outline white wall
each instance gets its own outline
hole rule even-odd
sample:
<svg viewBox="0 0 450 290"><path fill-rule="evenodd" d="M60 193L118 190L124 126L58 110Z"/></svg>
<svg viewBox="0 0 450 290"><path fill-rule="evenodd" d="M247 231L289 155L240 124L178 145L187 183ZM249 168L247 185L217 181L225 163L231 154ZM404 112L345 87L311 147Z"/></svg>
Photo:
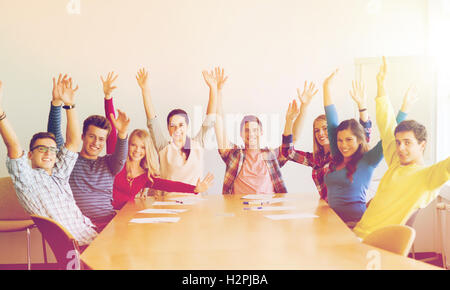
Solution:
<svg viewBox="0 0 450 290"><path fill-rule="evenodd" d="M265 126L268 144L274 146L280 143L285 111L288 103L305 80L315 81L320 88L322 80L336 67L341 68L336 84L335 94L341 119L355 116L348 92L355 76L354 59L362 57L424 55L427 39L427 0L317 0L313 1L287 0L140 0L130 1L108 0L80 0L81 7L80 14L67 14L66 6L70 1L52 0L31 1L25 0L0 0L0 78L5 84L4 108L22 143L25 148L34 132L45 130L51 96L51 77L61 72L70 74L80 86L77 102L77 109L81 120L91 114L103 114L103 100L100 75L113 70L119 74L115 96L116 108L121 108L132 116L131 128L145 128L145 117L138 88L134 77L138 68L144 66L150 70L151 83L155 106L163 122L168 112L175 107L184 108L190 113L194 128L201 124L195 110L205 112L208 93L200 72L218 65L224 67L229 77L224 93L224 111L235 114L260 113L272 121ZM309 169L290 162L282 170L289 191L316 194ZM321 90L313 102L303 136L296 147L312 151L311 127L313 118L323 112ZM212 149L207 155L207 168L216 175L215 186L210 192L220 193L225 168L216 151ZM4 145L0 147L0 163L4 164L6 152ZM0 168L0 176L8 175L3 164ZM376 12L377 3L381 4L380 10Z"/></svg>

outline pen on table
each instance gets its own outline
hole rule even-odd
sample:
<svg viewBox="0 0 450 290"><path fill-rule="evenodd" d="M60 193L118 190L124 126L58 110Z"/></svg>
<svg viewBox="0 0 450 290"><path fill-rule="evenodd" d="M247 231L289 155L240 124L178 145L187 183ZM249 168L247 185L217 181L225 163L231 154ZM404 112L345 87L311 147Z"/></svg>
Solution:
<svg viewBox="0 0 450 290"><path fill-rule="evenodd" d="M259 210L264 208L262 207L252 207L248 208L242 208L245 210L253 210L258 209Z"/></svg>
<svg viewBox="0 0 450 290"><path fill-rule="evenodd" d="M268 204L271 202L267 201L244 201L243 204L250 205L261 205Z"/></svg>

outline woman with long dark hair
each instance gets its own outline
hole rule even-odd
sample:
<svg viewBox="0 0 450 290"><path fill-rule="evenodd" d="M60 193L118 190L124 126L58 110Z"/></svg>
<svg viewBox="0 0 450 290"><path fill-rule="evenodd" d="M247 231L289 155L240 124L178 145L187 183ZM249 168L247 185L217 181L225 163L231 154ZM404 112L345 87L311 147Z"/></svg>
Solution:
<svg viewBox="0 0 450 290"><path fill-rule="evenodd" d="M328 135L332 157L332 161L328 164L328 172L325 176L324 180L328 190L328 202L330 206L350 227L354 226L356 222L360 220L366 209L366 192L369 186L374 170L383 158L382 144L380 140L370 151L366 140L364 131L361 125L355 119L350 119L339 123L336 108L332 100L330 92L330 86L337 72L336 69L324 82L323 87L324 103L328 127ZM397 118L397 122L400 122L406 118L406 114L400 112ZM357 83L353 88L359 91L363 90L362 86Z"/></svg>

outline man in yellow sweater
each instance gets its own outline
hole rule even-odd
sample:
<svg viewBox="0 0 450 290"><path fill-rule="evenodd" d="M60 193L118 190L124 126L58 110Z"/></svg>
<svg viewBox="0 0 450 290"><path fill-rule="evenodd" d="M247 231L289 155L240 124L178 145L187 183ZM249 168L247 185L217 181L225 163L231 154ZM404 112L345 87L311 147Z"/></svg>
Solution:
<svg viewBox="0 0 450 290"><path fill-rule="evenodd" d="M404 224L417 209L426 207L438 195L438 189L450 179L450 157L431 166L425 166L423 155L426 144L426 128L422 125L415 121L404 121L397 125L393 108L385 92L384 82L387 68L385 58L377 77L378 91L376 101L376 118L382 142L384 155L388 168L381 180L375 196L359 222L353 229L357 236L364 238L373 231L385 226L392 225Z"/></svg>

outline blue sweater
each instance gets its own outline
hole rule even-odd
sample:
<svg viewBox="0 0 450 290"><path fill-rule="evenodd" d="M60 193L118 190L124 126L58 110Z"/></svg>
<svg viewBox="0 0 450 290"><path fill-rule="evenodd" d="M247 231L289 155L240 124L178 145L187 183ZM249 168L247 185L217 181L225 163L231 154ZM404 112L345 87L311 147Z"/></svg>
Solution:
<svg viewBox="0 0 450 290"><path fill-rule="evenodd" d="M79 156L71 173L69 182L77 205L85 216L89 217L94 224L104 224L113 218L115 214L112 204L112 197L114 178L124 166L127 157L128 145L127 139L123 139L117 138L117 141L114 153L99 157L95 160L87 159ZM48 126L48 131L54 134L56 138L58 147L62 146L64 141L61 130L61 107L56 107L52 105L50 112Z"/></svg>
<svg viewBox="0 0 450 290"><path fill-rule="evenodd" d="M359 221L366 209L366 192L369 186L374 170L383 158L383 150L381 140L373 148L364 154L357 164L356 170L353 174L353 182L346 177L347 171L345 167L339 170L335 170L326 175L324 179L326 185L328 189L328 202L330 206L345 222L352 221ZM337 136L336 129L339 125L337 112L335 105L330 105L325 107L328 126L328 134L330 145L330 151L334 157L338 151L337 144ZM403 121L406 117L406 113L400 112L397 117L397 122Z"/></svg>

